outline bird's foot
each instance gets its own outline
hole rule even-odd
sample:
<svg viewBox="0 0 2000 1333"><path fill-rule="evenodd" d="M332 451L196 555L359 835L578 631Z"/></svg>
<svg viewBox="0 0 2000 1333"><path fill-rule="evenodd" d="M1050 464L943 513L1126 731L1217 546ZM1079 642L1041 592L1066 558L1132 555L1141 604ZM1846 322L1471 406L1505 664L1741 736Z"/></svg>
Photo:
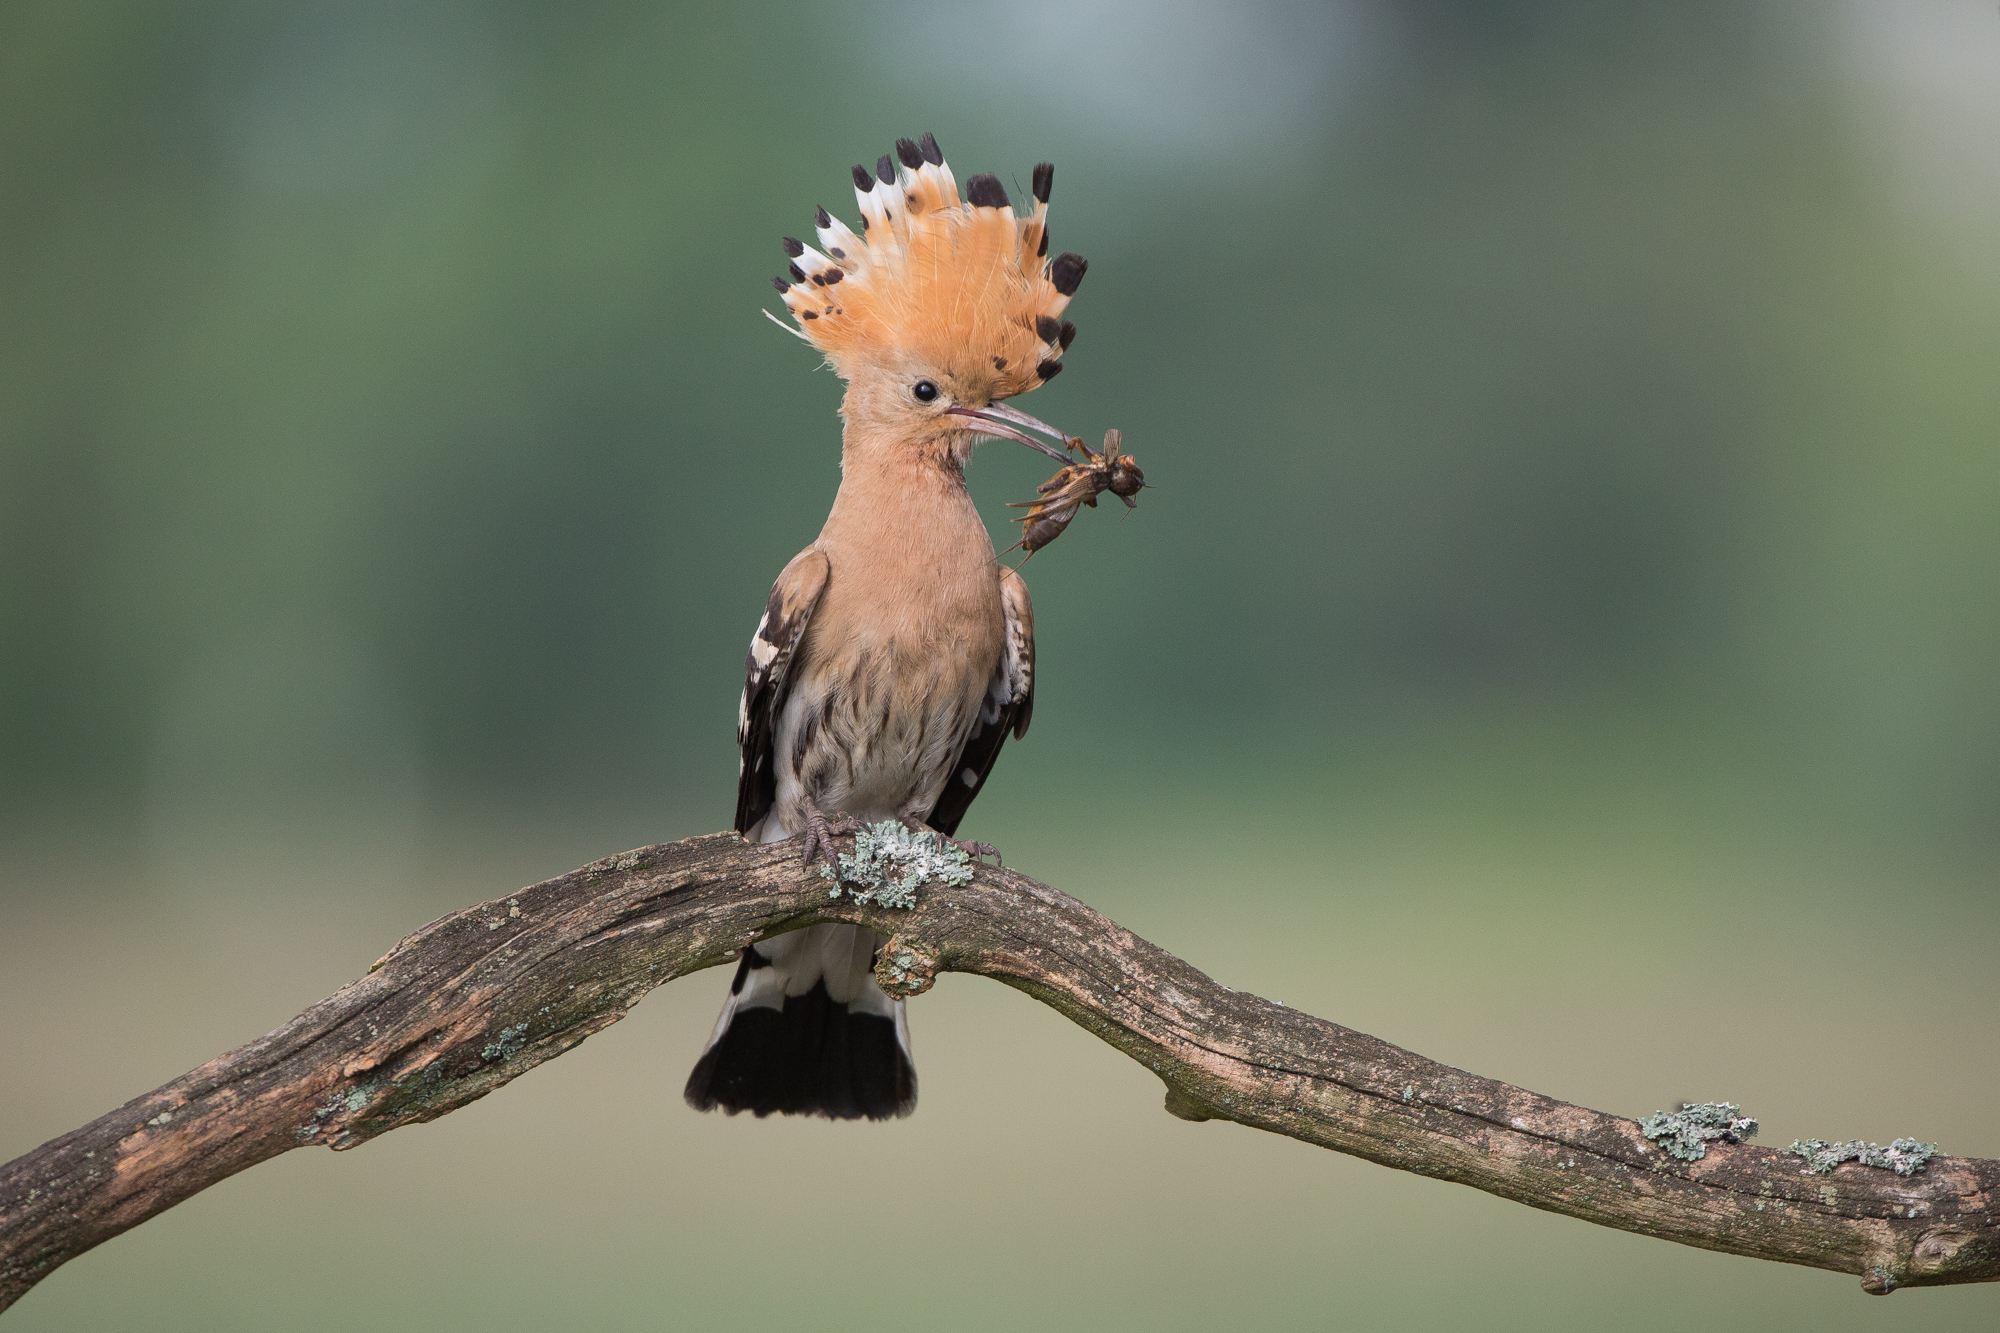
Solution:
<svg viewBox="0 0 2000 1333"><path fill-rule="evenodd" d="M977 863L985 856L992 856L996 864L1004 866L999 852L992 844L971 840L963 840L950 837L932 828L921 820L911 816L906 816L900 821L911 833L927 833L938 840L940 845L951 845L964 852Z"/></svg>
<svg viewBox="0 0 2000 1333"><path fill-rule="evenodd" d="M816 807L808 803L805 808L805 839L802 860L804 867L809 871L816 860L821 860L830 870L838 871L837 848L834 840L838 837L851 835L862 827L861 821L843 816L832 821Z"/></svg>
<svg viewBox="0 0 2000 1333"><path fill-rule="evenodd" d="M952 838L944 839L963 851L977 863L985 856L991 856L997 866L1005 867L997 847L989 843L973 840L963 840Z"/></svg>

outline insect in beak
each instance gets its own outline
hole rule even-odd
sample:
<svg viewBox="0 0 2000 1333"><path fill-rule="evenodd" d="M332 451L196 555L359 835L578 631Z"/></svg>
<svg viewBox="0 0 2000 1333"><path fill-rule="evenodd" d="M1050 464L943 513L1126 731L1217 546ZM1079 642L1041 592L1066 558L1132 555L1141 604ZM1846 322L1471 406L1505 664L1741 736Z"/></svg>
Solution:
<svg viewBox="0 0 2000 1333"><path fill-rule="evenodd" d="M1068 438L1063 433L1028 415L1002 403L994 403L984 408L976 409L955 406L947 409L945 414L967 417L977 422L980 433L1013 440L1038 450L1066 465L1072 460L1067 452L1035 439L1016 427L1023 427L1043 433L1067 444Z"/></svg>
<svg viewBox="0 0 2000 1333"><path fill-rule="evenodd" d="M1026 552L1025 560L1060 536L1081 506L1096 508L1098 495L1107 490L1118 497L1128 509L1136 508L1135 494L1146 486L1142 472L1131 455L1121 455L1122 433L1115 429L1106 432L1102 453L1094 453L1078 439L1067 441L1071 447L1082 454L1084 462L1070 463L1038 488L1038 499L1008 506L1025 508L1029 512L1015 521L1023 523L1022 537L1015 547Z"/></svg>

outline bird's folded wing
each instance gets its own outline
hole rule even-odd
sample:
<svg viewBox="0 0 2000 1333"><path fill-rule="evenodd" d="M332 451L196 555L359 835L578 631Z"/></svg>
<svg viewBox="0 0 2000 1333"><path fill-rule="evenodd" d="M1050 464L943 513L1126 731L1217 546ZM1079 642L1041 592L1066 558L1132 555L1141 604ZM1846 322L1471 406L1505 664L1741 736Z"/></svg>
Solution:
<svg viewBox="0 0 2000 1333"><path fill-rule="evenodd" d="M775 800L776 779L774 747L778 720L783 708L790 664L828 582L829 560L817 547L809 547L789 562L776 581L746 657L746 677L739 707L739 789L735 828L746 835L770 809Z"/></svg>
<svg viewBox="0 0 2000 1333"><path fill-rule="evenodd" d="M926 823L944 834L952 835L993 767L1009 733L1018 738L1025 735L1032 715L1034 678L1034 636L1032 607L1025 581L1012 569L1002 564L1000 577L1006 629L1005 642L979 716Z"/></svg>

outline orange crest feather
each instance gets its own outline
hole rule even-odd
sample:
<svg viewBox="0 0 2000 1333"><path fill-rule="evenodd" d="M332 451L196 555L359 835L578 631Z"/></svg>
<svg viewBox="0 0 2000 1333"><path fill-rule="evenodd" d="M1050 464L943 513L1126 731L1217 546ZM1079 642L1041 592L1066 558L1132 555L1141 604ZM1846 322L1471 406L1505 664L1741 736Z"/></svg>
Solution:
<svg viewBox="0 0 2000 1333"><path fill-rule="evenodd" d="M819 249L788 238L789 279L774 279L804 339L820 349L843 379L871 362L899 370L916 367L947 373L959 386L980 385L993 401L1026 392L1054 377L1076 329L1060 318L1088 266L1079 256L1067 253L1048 260L1046 218L1053 167L1044 163L1034 170L1034 211L1018 218L998 178L986 174L968 179L964 200L933 136L898 140L896 157L883 156L873 173L858 165L852 171L865 230L859 235L821 209L815 222Z"/></svg>

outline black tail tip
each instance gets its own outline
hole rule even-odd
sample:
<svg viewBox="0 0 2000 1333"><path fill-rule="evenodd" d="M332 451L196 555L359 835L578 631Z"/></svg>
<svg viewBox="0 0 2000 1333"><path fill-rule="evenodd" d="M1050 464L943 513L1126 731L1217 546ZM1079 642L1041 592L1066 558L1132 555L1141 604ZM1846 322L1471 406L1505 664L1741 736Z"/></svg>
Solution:
<svg viewBox="0 0 2000 1333"><path fill-rule="evenodd" d="M721 1110L731 1115L747 1111L760 1118L773 1114L814 1116L839 1120L885 1120L909 1116L916 1106L916 1073L897 1036L895 1020L878 1014L849 1013L847 1005L831 1001L821 982L804 995L786 997L783 1010L760 1006L737 1009L721 1037L704 1053L690 1075L683 1094L689 1106L698 1111Z"/></svg>
<svg viewBox="0 0 2000 1333"><path fill-rule="evenodd" d="M1054 166L1050 163L1040 163L1034 169L1032 179L1032 191L1035 199L1040 203L1045 205L1049 202L1052 186Z"/></svg>
<svg viewBox="0 0 2000 1333"><path fill-rule="evenodd" d="M933 134L926 132L917 143L924 160L933 165L942 165L944 160L942 152Z"/></svg>

